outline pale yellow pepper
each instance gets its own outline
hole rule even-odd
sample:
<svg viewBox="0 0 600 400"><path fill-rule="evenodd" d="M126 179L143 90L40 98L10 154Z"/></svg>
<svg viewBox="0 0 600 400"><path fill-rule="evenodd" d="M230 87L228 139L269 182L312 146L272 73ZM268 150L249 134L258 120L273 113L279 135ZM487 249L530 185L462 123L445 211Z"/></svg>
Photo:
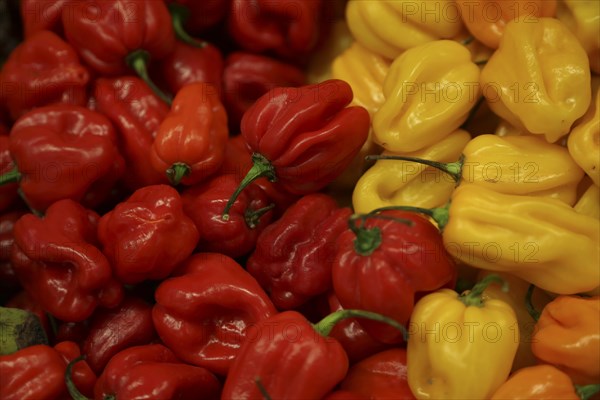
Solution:
<svg viewBox="0 0 600 400"><path fill-rule="evenodd" d="M464 28L459 10L452 1L428 0L415 1L409 0L379 0L375 1L355 0L349 0L346 9L346 17L350 30L357 41L370 50L390 59L394 59L405 50L432 41L440 39L448 39L456 37Z"/></svg>
<svg viewBox="0 0 600 400"><path fill-rule="evenodd" d="M444 205L449 199L456 184L450 177L432 167L425 166L415 162L391 160L379 160L360 177L356 184L352 196L353 207L356 213L367 213L376 208L391 206L405 205L430 208ZM413 153L403 153L402 155L433 160L443 162L449 162L457 159L471 138L468 132L459 129L444 138L436 144ZM383 152L384 156L395 153Z"/></svg>
<svg viewBox="0 0 600 400"><path fill-rule="evenodd" d="M580 197L574 207L575 211L581 214L586 215L600 220L600 187L595 184L591 184L587 189Z"/></svg>
<svg viewBox="0 0 600 400"><path fill-rule="evenodd" d="M578 40L563 23L553 18L538 18L531 21L515 20L508 23L498 48L481 71L481 86L491 110L517 128L538 135L542 135L552 144L569 133L574 122L587 112L591 99L591 80L588 57Z"/></svg>
<svg viewBox="0 0 600 400"><path fill-rule="evenodd" d="M479 98L479 67L471 61L471 54L467 48L457 42L449 40L438 40L411 48L395 59L391 66L383 85L385 102L375 114L372 121L373 133L373 140L387 150L396 153L413 152L433 145L460 127Z"/></svg>
<svg viewBox="0 0 600 400"><path fill-rule="evenodd" d="M591 69L596 73L600 73L600 2L597 0L559 0L556 17L564 23L575 35L579 40L588 55Z"/></svg>

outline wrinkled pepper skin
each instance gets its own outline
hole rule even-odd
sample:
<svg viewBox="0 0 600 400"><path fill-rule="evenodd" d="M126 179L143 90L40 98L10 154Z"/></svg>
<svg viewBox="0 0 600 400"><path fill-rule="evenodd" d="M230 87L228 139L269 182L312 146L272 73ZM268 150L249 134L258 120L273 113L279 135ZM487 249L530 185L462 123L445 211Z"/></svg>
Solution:
<svg viewBox="0 0 600 400"><path fill-rule="evenodd" d="M480 83L488 104L492 111L518 129L537 135L543 135L550 144L556 142L570 131L574 122L586 112L591 100L591 82L588 56L575 36L559 21L553 18L540 18L527 24L522 21L512 21L507 24L499 47L490 58L482 70Z"/></svg>
<svg viewBox="0 0 600 400"><path fill-rule="evenodd" d="M63 104L54 104L34 109L24 115L13 125L10 136L9 150L20 175L19 187L28 205L38 211L43 211L56 201L63 199L71 199L91 208L98 206L108 195L115 183L124 172L124 161L119 152L115 131L109 120L101 114L79 106Z"/></svg>
<svg viewBox="0 0 600 400"><path fill-rule="evenodd" d="M575 384L591 384L600 382L600 297L559 296L544 307L535 328L531 343L531 347L534 354L541 362L551 364L570 376Z"/></svg>
<svg viewBox="0 0 600 400"><path fill-rule="evenodd" d="M444 205L450 198L456 184L450 177L432 167L410 161L394 160L378 160L357 181L352 194L352 204L356 213L367 213L377 208L383 207L404 205L430 208ZM467 131L459 129L453 132L435 144L415 152L407 153L395 153L384 151L381 155L400 155L442 162L452 162L459 158L464 148L471 140L471 136Z"/></svg>
<svg viewBox="0 0 600 400"><path fill-rule="evenodd" d="M375 354L351 366L346 376L340 385L341 390L344 390L364 396L365 398L382 399L386 399L411 400L416 398L411 391L407 381L407 353L406 349L400 348L393 348Z"/></svg>
<svg viewBox="0 0 600 400"><path fill-rule="evenodd" d="M334 291L344 309L360 309L374 312L390 317L402 324L408 322L416 302L424 293L432 292L446 286L453 287L456 277L456 267L453 261L443 248L442 238L435 226L427 219L420 215L411 212L394 210L381 212L381 216L395 218L396 220L366 216L358 228L354 227L345 230L340 236L337 243L338 248L332 267L332 276ZM360 323L370 335L385 343L400 343L403 339L401 332L392 327L376 321L365 321Z"/></svg>
<svg viewBox="0 0 600 400"><path fill-rule="evenodd" d="M577 213L572 207L558 200L531 196L503 194L475 185L460 185L453 193L448 222L443 231L444 246L451 255L468 265L490 271L508 272L545 290L559 294L582 293L596 288L600 279L599 260L600 233L597 219Z"/></svg>
<svg viewBox="0 0 600 400"><path fill-rule="evenodd" d="M384 82L383 89L385 101L373 117L373 140L386 150L394 152L412 152L435 144L461 126L478 100L480 91L479 85L480 69L471 59L471 54L466 47L457 42L449 40L438 40L411 48L394 60Z"/></svg>
<svg viewBox="0 0 600 400"><path fill-rule="evenodd" d="M126 399L167 399L196 400L200 394L202 399L215 400L219 399L220 384L216 377L206 369L182 363L168 348L160 344L129 347L112 357L97 382L94 391L96 400L102 400L107 398Z"/></svg>
<svg viewBox="0 0 600 400"><path fill-rule="evenodd" d="M244 339L250 335L257 324L275 314L276 310L266 294L251 275L246 272L243 267L227 256L216 253L199 253L190 257L176 272L174 276L162 282L155 292L156 303L152 312L154 325L163 343L167 346L183 361L206 368L221 376L227 375L233 361L238 355ZM251 337L251 343L256 338Z"/></svg>
<svg viewBox="0 0 600 400"><path fill-rule="evenodd" d="M507 22L517 19L521 19L525 23L535 22L540 17L554 17L557 7L557 0L508 0L510 1L494 0L473 1L465 0L456 0L455 4L457 5L464 24L472 36L490 48L497 49L503 36Z"/></svg>
<svg viewBox="0 0 600 400"><path fill-rule="evenodd" d="M118 307L111 309L101 309L94 313L89 322L89 331L82 345L82 351L86 356L86 361L96 373L101 373L112 356L129 347L148 344L157 338L152 319L152 306L143 300L132 296L127 296Z"/></svg>
<svg viewBox="0 0 600 400"><path fill-rule="evenodd" d="M14 244L12 249L11 260L20 283L33 299L49 313L60 320L72 322L82 321L91 316L97 306L116 307L123 298L123 289L113 277L110 263L97 246L96 232L99 216L93 211L85 209L79 204L69 199L58 201L48 208L44 217L40 218L32 214L25 214L14 225Z"/></svg>
<svg viewBox="0 0 600 400"><path fill-rule="evenodd" d="M230 220L224 221L221 217L222 210L241 181L234 173L228 175L219 175L202 184L192 186L184 190L181 194L184 212L193 220L200 235L200 239L197 247L202 251L221 253L233 258L237 258L247 255L253 251L260 233L269 225L272 219L273 213L265 208L272 204L261 188L253 184L240 194L230 211Z"/></svg>
<svg viewBox="0 0 600 400"><path fill-rule="evenodd" d="M23 33L25 38L29 38L37 32L46 30L61 34L62 30L62 22L61 17L64 8L73 3L69 0L22 0L20 3L20 14L23 26Z"/></svg>
<svg viewBox="0 0 600 400"><path fill-rule="evenodd" d="M298 87L306 84L305 74L301 69L291 64L280 61L271 57L245 52L236 51L229 54L226 59L222 77L223 81L223 98L227 111L230 127L237 129L244 113L250 108L255 101L270 90L276 87Z"/></svg>
<svg viewBox="0 0 600 400"><path fill-rule="evenodd" d="M284 311L259 322L252 327L252 333L243 344L226 378L222 394L222 399L264 399L256 383L257 377L266 391L274 399L292 398L305 399L320 399L330 392L346 375L348 368L348 359L341 345L335 340L320 335L303 315L295 311Z"/></svg>
<svg viewBox="0 0 600 400"><path fill-rule="evenodd" d="M87 69L81 65L77 54L71 45L66 42L55 33L48 31L41 31L32 35L13 50L0 72L0 102L6 102L11 117L14 121L33 108L59 102L84 106L87 100L86 90L90 75Z"/></svg>
<svg viewBox="0 0 600 400"><path fill-rule="evenodd" d="M591 178L595 185L600 185L600 90L596 88L590 107L581 120L577 122L568 136L567 145L570 154L575 161L586 173Z"/></svg>
<svg viewBox="0 0 600 400"><path fill-rule="evenodd" d="M228 135L227 116L224 108L214 87L205 83L193 83L183 87L177 94L174 100L170 111L160 125L150 153L152 165L157 172L165 173L173 184L192 185L203 181L216 172L222 164Z"/></svg>
<svg viewBox="0 0 600 400"><path fill-rule="evenodd" d="M443 289L434 293L429 294L418 301L411 316L407 349L408 383L415 397L419 399L480 399L489 398L494 392L508 377L519 342L519 333L515 313L508 304L500 300L490 299L477 304L464 303L458 293L449 289Z"/></svg>
<svg viewBox="0 0 600 400"><path fill-rule="evenodd" d="M128 73L127 56L135 51L140 50L146 51L152 60L157 60L167 55L173 48L175 44L175 38L170 15L164 1L124 0L108 0L94 3L94 7L89 7L86 1L78 1L68 8L68 12L62 12L62 20L65 37L76 49L86 64L95 71L103 75L121 75Z"/></svg>
<svg viewBox="0 0 600 400"><path fill-rule="evenodd" d="M301 60L316 46L319 32L319 22L322 4L322 0L291 0L274 2L267 0L232 0L228 17L228 32L238 45L250 52L257 53L273 52L284 58Z"/></svg>
<svg viewBox="0 0 600 400"><path fill-rule="evenodd" d="M12 206L16 204L19 198L18 191L18 185L17 181L12 183L6 183L0 186L0 212L3 213L10 210ZM9 149L10 139L8 135L0 135L0 176L10 172L15 168Z"/></svg>
<svg viewBox="0 0 600 400"><path fill-rule="evenodd" d="M184 214L180 195L175 189L167 185L154 185L140 188L124 201L118 204L101 218L98 225L98 236L103 252L110 262L117 279L126 284L133 284L148 280L160 280L166 278L180 262L184 260L193 252L199 239L199 235L193 221Z"/></svg>
<svg viewBox="0 0 600 400"><path fill-rule="evenodd" d="M576 36L588 55L591 70L597 74L600 74L600 37L596 34L600 29L600 5L596 2L592 0L586 0L582 1L576 0L562 0L558 2L556 18L565 24Z"/></svg>
<svg viewBox="0 0 600 400"><path fill-rule="evenodd" d="M288 208L280 218L265 228L258 238L254 251L247 260L246 269L261 285L269 295L275 306L280 310L297 308L310 299L326 292L332 288L331 275L332 263L336 253L336 242L341 233L347 229L347 221L353 211L347 207L339 207L334 199L326 194L317 193L304 196Z"/></svg>
<svg viewBox="0 0 600 400"><path fill-rule="evenodd" d="M437 11L432 11L431 2L415 2L407 0L395 0L373 1L350 0L346 7L346 19L351 32L358 42L375 53L393 60L406 50L435 40L452 38L458 35L464 27L459 14L454 11L443 12L447 7L439 2L434 6ZM440 14L445 16L440 18Z"/></svg>
<svg viewBox="0 0 600 400"><path fill-rule="evenodd" d="M113 123L119 135L120 148L126 163L126 172L122 178L127 188L131 190L135 190L145 186L160 184L167 184L168 180L165 175L154 170L150 160L150 151L160 125L169 112L169 107L155 95L153 91L139 78L132 76L125 76L117 78L99 78L95 81L94 94L97 111L103 114Z"/></svg>

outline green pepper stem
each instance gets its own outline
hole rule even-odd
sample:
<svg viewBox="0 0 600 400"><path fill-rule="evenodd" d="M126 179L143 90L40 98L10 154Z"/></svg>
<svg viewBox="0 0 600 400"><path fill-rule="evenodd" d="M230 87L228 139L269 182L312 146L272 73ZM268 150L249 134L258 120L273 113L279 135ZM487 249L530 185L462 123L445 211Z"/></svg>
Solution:
<svg viewBox="0 0 600 400"><path fill-rule="evenodd" d="M460 300L467 306L483 307L484 303L482 297L484 290L491 284L495 282L501 283L503 292L508 290L508 283L499 276L494 274L490 274L482 279L481 281L475 284L471 290L459 296L459 300Z"/></svg>
<svg viewBox="0 0 600 400"><path fill-rule="evenodd" d="M258 224L260 218L270 210L274 209L275 204L273 203L265 207L255 210L247 209L244 215L245 221L247 225L250 229L255 229Z"/></svg>
<svg viewBox="0 0 600 400"><path fill-rule="evenodd" d="M187 164L183 163L174 163L171 167L166 170L166 175L171 185L176 186L178 185L183 177L189 175L191 171L191 169Z"/></svg>
<svg viewBox="0 0 600 400"><path fill-rule="evenodd" d="M66 385L69 393L73 400L90 400L80 392L74 383L72 379L72 370L75 364L85 359L84 354L72 360L67 366L64 375Z"/></svg>
<svg viewBox="0 0 600 400"><path fill-rule="evenodd" d="M264 400L271 400L271 396L270 395L264 386L260 377L256 377L255 379L255 383L258 389L263 397Z"/></svg>
<svg viewBox="0 0 600 400"><path fill-rule="evenodd" d="M377 227L369 228L364 227L366 219L378 219L389 220L412 226L413 222L409 220L390 216L370 214L353 214L348 220L348 224L350 229L356 236L354 243L355 250L359 255L368 256L372 254L382 243L382 236L380 228ZM359 218L361 221L361 225L357 227L355 222Z"/></svg>
<svg viewBox="0 0 600 400"><path fill-rule="evenodd" d="M366 160L394 160L415 162L421 164L427 165L442 171L450 175L457 184L460 180L462 175L462 170L464 159L462 155L458 161L450 163L445 163L414 157L391 155L381 154L383 155L371 155L365 156Z"/></svg>
<svg viewBox="0 0 600 400"><path fill-rule="evenodd" d="M232 206L239 195L243 190L245 188L255 180L261 177L267 177L271 182L275 182L277 179L273 165L265 157L258 153L252 153L252 161L253 165L230 198L225 207L221 218L226 221L229 220L229 211Z"/></svg>
<svg viewBox="0 0 600 400"><path fill-rule="evenodd" d="M1 175L0 176L0 186L5 184L18 182L20 180L21 176L21 175L17 168L16 167L11 170Z"/></svg>
<svg viewBox="0 0 600 400"><path fill-rule="evenodd" d="M171 3L167 6L171 15L173 28L176 36L179 40L191 46L202 48L206 47L207 43L205 41L201 41L194 38L188 34L184 27L185 23L189 17L189 10L184 6L180 4L176 3Z"/></svg>
<svg viewBox="0 0 600 400"><path fill-rule="evenodd" d="M161 89L156 86L149 76L147 66L150 57L149 53L145 50L136 50L126 56L126 62L137 74L153 91L158 97L170 106L172 102L171 98L164 93Z"/></svg>
<svg viewBox="0 0 600 400"><path fill-rule="evenodd" d="M535 285L531 284L528 288L525 298L525 305L528 312L531 317L537 322L541 316L541 312L536 309L535 308L533 304L532 297L535 286Z"/></svg>
<svg viewBox="0 0 600 400"><path fill-rule="evenodd" d="M321 336L328 336L336 324L341 321L350 318L362 318L385 323L397 329L402 332L405 342L408 338L408 333L405 327L392 318L376 313L364 310L348 309L344 309L332 313L325 317L320 321L313 325L313 327Z"/></svg>
<svg viewBox="0 0 600 400"><path fill-rule="evenodd" d="M474 37L472 36L470 36L464 39L460 42L461 44L466 46L473 42L474 41Z"/></svg>
<svg viewBox="0 0 600 400"><path fill-rule="evenodd" d="M436 223L442 232L449 220L449 211L450 203L448 203L443 207L431 208L431 209L409 206L390 206L378 208L371 211L366 215L374 214L385 211L392 210L409 211L424 214L432 218Z"/></svg>
<svg viewBox="0 0 600 400"><path fill-rule="evenodd" d="M600 392L600 384L591 384L589 385L573 385L575 386L575 390L577 394L580 398L582 400L588 400L594 395Z"/></svg>

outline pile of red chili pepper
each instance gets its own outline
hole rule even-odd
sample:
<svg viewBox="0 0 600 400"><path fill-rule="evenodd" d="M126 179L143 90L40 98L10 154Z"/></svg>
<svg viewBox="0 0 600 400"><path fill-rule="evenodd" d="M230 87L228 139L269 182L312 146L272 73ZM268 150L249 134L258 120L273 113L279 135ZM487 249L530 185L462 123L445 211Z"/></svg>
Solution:
<svg viewBox="0 0 600 400"><path fill-rule="evenodd" d="M600 399L600 189L600 78L600 4L594 0L428 1L390 0L9 0L2 11L13 9L11 44L0 71L0 400L267 399Z"/></svg>

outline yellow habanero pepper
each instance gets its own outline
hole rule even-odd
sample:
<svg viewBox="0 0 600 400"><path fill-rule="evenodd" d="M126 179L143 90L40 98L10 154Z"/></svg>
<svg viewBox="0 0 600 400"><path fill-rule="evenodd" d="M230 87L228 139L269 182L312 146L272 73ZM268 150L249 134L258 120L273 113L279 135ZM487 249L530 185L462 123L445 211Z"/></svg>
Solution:
<svg viewBox="0 0 600 400"><path fill-rule="evenodd" d="M591 78L587 55L577 39L564 24L554 18L539 18L532 21L515 20L508 23L498 48L481 71L481 86L491 110L517 128L538 135L544 135L547 141L553 143L569 133L574 122L587 111L591 98Z"/></svg>
<svg viewBox="0 0 600 400"><path fill-rule="evenodd" d="M482 298L482 293L490 282L501 279L497 276L491 275L476 284L472 289L461 294L449 289L443 289L423 297L415 305L409 326L409 336L407 346L407 379L411 390L417 399L488 399L492 394L508 377L519 342L519 330L516 315L512 308L502 300Z"/></svg>
<svg viewBox="0 0 600 400"><path fill-rule="evenodd" d="M596 73L600 73L600 3L596 0L559 0L556 17L564 23L575 35L579 40L588 55L591 69Z"/></svg>
<svg viewBox="0 0 600 400"><path fill-rule="evenodd" d="M600 185L600 91L596 86L594 99L587 112L584 116L571 131L568 138L567 146L572 157L590 177L596 185Z"/></svg>
<svg viewBox="0 0 600 400"><path fill-rule="evenodd" d="M410 0L379 0L375 1L349 0L346 9L346 18L350 30L357 41L370 50L390 59L394 59L405 50L434 40L454 38L464 29L460 13L454 2L435 0L426 0L417 2Z"/></svg>
<svg viewBox="0 0 600 400"><path fill-rule="evenodd" d="M467 48L457 42L449 40L441 40L431 42L409 49L397 58L392 64L383 85L385 101L372 118L373 140L387 150L396 153L413 152L433 145L460 127L479 98L479 67L471 61L471 54Z"/></svg>
<svg viewBox="0 0 600 400"><path fill-rule="evenodd" d="M420 207L436 207L444 205L449 199L455 187L455 183L451 178L432 167L413 162L405 161L379 160L360 177L356 184L352 196L353 207L356 213L367 213L377 208L390 206L405 205ZM426 158L442 162L451 161L457 159L471 138L468 132L458 129L434 145L413 153L404 153L403 155ZM389 151L382 154L389 155Z"/></svg>
<svg viewBox="0 0 600 400"><path fill-rule="evenodd" d="M574 207L575 211L582 214L598 219L600 219L600 187L592 183L581 196L578 200Z"/></svg>

